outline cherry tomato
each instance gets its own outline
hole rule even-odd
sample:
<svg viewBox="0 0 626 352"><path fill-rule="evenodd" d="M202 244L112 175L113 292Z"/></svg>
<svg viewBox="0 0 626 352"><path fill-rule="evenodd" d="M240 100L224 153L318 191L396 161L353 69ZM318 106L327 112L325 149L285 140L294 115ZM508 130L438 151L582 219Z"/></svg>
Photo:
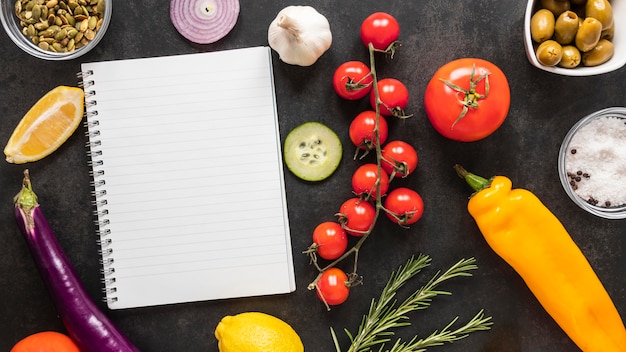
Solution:
<svg viewBox="0 0 626 352"><path fill-rule="evenodd" d="M381 167L390 175L402 177L406 177L415 170L418 163L418 156L416 150L409 144L403 141L398 140L394 140L385 145L382 150L382 158Z"/></svg>
<svg viewBox="0 0 626 352"><path fill-rule="evenodd" d="M344 63L337 68L333 76L333 86L337 94L341 97L348 100L356 100L365 97L371 90L372 77L369 67L360 61L350 61Z"/></svg>
<svg viewBox="0 0 626 352"><path fill-rule="evenodd" d="M494 64L485 60L474 58L463 58L449 62L436 71L426 88L424 100L426 112L431 123L438 132L449 139L467 142L479 140L488 136L498 129L504 121L508 113L510 104L510 88L505 74Z"/></svg>
<svg viewBox="0 0 626 352"><path fill-rule="evenodd" d="M332 267L323 272L317 284L317 291L318 297L324 301L329 305L338 305L346 301L349 295L350 288L347 283L348 281L348 277L344 271L336 267Z"/></svg>
<svg viewBox="0 0 626 352"><path fill-rule="evenodd" d="M400 32L400 28L396 19L392 16L383 12L376 12L367 17L361 24L360 33L361 39L364 45L367 46L371 43L375 49L385 51L398 39Z"/></svg>
<svg viewBox="0 0 626 352"><path fill-rule="evenodd" d="M349 128L349 133L351 141L358 147L365 150L371 150L375 148L376 143L373 131L376 126L376 113L370 110L366 110L357 115L352 122ZM385 142L388 136L388 125L386 120L383 116L379 116L379 121L378 132L381 145Z"/></svg>
<svg viewBox="0 0 626 352"><path fill-rule="evenodd" d="M401 117L405 115L404 110L408 104L409 94L405 85L397 79L389 78L378 80L378 87L379 97L381 102L380 109L381 114L387 116L394 116ZM373 89L370 93L370 104L374 110L376 107L376 97L375 92Z"/></svg>
<svg viewBox="0 0 626 352"><path fill-rule="evenodd" d="M387 215L392 221L401 225L410 225L415 223L422 217L424 209L423 201L420 195L416 192L408 188L400 187L391 191L386 197L384 202L384 206L387 211Z"/></svg>
<svg viewBox="0 0 626 352"><path fill-rule="evenodd" d="M376 214L375 208L369 202L356 198L351 198L344 202L341 206L338 214L340 223L342 224L346 232L357 237L363 236L365 232L369 230L375 218Z"/></svg>
<svg viewBox="0 0 626 352"><path fill-rule="evenodd" d="M354 192L363 199L376 199L377 191L376 183L379 179L378 166L372 163L368 163L361 166L356 170L352 177L352 187ZM382 169L381 169L379 185L380 186L381 195L385 195L389 187L389 175Z"/></svg>
<svg viewBox="0 0 626 352"><path fill-rule="evenodd" d="M348 240L347 235L341 225L335 222L324 222L315 227L312 237L313 237L313 241L317 246L316 252L325 260L333 260L338 258L346 251L348 244Z"/></svg>

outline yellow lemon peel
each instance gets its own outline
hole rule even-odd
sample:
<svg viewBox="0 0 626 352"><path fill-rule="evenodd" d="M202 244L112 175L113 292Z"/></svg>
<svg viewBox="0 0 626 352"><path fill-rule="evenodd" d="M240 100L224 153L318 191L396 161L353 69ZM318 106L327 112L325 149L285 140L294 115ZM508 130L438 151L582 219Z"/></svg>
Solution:
<svg viewBox="0 0 626 352"><path fill-rule="evenodd" d="M219 352L303 352L304 348L301 339L291 326L279 318L264 313L256 312L246 312L231 316L224 316L215 329L215 336L218 341Z"/></svg>

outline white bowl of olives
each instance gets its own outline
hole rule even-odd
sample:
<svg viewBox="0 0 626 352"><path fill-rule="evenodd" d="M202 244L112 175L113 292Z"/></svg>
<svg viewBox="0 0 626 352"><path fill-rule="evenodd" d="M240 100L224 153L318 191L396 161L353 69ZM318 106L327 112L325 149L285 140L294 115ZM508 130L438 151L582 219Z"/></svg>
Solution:
<svg viewBox="0 0 626 352"><path fill-rule="evenodd" d="M626 64L626 0L529 0L526 8L524 24L524 40L527 57L533 66L552 73L570 76L589 76L607 73L618 69Z"/></svg>

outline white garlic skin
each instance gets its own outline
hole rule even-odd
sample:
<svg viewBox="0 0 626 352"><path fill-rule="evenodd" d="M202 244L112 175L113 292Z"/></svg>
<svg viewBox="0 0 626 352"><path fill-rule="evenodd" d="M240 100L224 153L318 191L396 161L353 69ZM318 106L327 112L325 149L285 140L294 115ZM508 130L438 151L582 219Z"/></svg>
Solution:
<svg viewBox="0 0 626 352"><path fill-rule="evenodd" d="M312 7L308 6L287 6L278 13L276 17L271 23L268 30L268 42L271 48L276 51L283 62L294 65L309 66L315 63L321 55L329 49L332 43L332 36L328 19Z"/></svg>

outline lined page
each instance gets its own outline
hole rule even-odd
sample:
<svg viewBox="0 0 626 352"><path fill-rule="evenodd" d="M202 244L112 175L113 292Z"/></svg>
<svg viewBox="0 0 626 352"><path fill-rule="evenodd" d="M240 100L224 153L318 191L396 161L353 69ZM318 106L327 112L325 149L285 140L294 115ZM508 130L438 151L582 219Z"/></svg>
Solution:
<svg viewBox="0 0 626 352"><path fill-rule="evenodd" d="M295 288L275 101L270 50L266 46L217 52L82 64L82 70L94 73L84 78L85 90L94 92L95 105L88 107L94 176L97 192L107 192L98 197L105 275L107 286L109 305L112 309L292 292Z"/></svg>

